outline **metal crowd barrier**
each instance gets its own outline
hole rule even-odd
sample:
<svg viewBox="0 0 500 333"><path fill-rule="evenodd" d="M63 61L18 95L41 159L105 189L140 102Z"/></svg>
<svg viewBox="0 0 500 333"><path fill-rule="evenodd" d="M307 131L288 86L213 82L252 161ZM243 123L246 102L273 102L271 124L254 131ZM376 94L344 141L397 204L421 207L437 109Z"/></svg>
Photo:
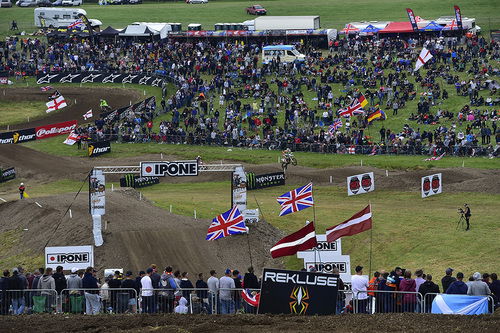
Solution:
<svg viewBox="0 0 500 333"><path fill-rule="evenodd" d="M353 313L365 313L369 314L382 313L422 312L421 311L424 299L421 294L417 292L391 291L371 290L367 292L359 291L354 295L353 304Z"/></svg>
<svg viewBox="0 0 500 333"><path fill-rule="evenodd" d="M66 289L62 290L59 299L59 311L64 313L83 314L116 313L138 313L137 298L137 290L130 288L101 288L97 289Z"/></svg>
<svg viewBox="0 0 500 333"><path fill-rule="evenodd" d="M0 291L0 315L7 315L11 314L14 315L38 313L53 313L57 312L58 296L56 290L48 289L26 289L24 290L12 290Z"/></svg>

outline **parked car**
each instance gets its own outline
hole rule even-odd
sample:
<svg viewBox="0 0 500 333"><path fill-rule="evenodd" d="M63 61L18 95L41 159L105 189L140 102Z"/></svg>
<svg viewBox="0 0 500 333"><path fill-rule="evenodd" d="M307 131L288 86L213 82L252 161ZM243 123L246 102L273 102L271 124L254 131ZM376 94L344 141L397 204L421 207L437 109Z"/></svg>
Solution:
<svg viewBox="0 0 500 333"><path fill-rule="evenodd" d="M142 0L122 0L122 4L142 4Z"/></svg>
<svg viewBox="0 0 500 333"><path fill-rule="evenodd" d="M37 6L42 7L52 7L53 4L52 3L50 0L36 0L36 2Z"/></svg>
<svg viewBox="0 0 500 333"><path fill-rule="evenodd" d="M16 2L16 5L20 7L25 7L36 6L36 0L20 0Z"/></svg>
<svg viewBox="0 0 500 333"><path fill-rule="evenodd" d="M0 8L8 8L12 7L12 2L9 0L0 0Z"/></svg>
<svg viewBox="0 0 500 333"><path fill-rule="evenodd" d="M62 0L62 6L79 6L83 4L83 0Z"/></svg>
<svg viewBox="0 0 500 333"><path fill-rule="evenodd" d="M107 0L107 4L110 5L122 5L120 4L125 3L124 1L120 0Z"/></svg>
<svg viewBox="0 0 500 333"><path fill-rule="evenodd" d="M204 4L208 3L208 0L186 0L187 3L192 4Z"/></svg>
<svg viewBox="0 0 500 333"><path fill-rule="evenodd" d="M260 5L253 5L253 6L246 8L246 10L247 14L256 15L265 15L267 14L267 10L265 8Z"/></svg>

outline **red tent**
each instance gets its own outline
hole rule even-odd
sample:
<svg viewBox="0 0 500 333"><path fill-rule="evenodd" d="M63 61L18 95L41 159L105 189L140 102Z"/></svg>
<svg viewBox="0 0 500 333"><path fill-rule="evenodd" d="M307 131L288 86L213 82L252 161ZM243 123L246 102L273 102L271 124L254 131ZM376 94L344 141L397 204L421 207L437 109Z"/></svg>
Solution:
<svg viewBox="0 0 500 333"><path fill-rule="evenodd" d="M379 31L379 33L410 33L414 31L410 22L404 21L406 22L392 22L388 24L385 28Z"/></svg>

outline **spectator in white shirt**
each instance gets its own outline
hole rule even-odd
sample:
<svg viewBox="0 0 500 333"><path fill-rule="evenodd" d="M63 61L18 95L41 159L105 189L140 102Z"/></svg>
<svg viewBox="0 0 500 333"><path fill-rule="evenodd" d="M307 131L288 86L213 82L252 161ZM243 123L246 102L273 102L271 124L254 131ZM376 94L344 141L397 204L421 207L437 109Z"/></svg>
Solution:
<svg viewBox="0 0 500 333"><path fill-rule="evenodd" d="M154 311L154 299L153 292L154 294L153 287L151 277L153 270L150 266L146 271L146 275L141 279L142 290L141 288L142 304L143 313L153 313Z"/></svg>
<svg viewBox="0 0 500 333"><path fill-rule="evenodd" d="M351 276L351 282L353 294L356 299L357 297L356 303L357 301L357 305L354 310L358 313L367 313L367 301L368 297L367 293L368 283L368 278L365 276L363 276L363 267L358 265L355 269L356 275Z"/></svg>
<svg viewBox="0 0 500 333"><path fill-rule="evenodd" d="M210 277L207 281L207 283L209 290L208 296L209 300L209 314L211 314L215 312L219 307L217 303L217 296L219 288L219 280L216 276L216 271L211 269L210 273ZM219 312L221 311L216 311Z"/></svg>
<svg viewBox="0 0 500 333"><path fill-rule="evenodd" d="M235 289L235 283L231 276L232 273L230 269L226 269L225 276L221 277L219 282L220 290L219 294L220 298L220 302L221 314L230 314L234 313L234 303L232 295L233 291L229 289Z"/></svg>

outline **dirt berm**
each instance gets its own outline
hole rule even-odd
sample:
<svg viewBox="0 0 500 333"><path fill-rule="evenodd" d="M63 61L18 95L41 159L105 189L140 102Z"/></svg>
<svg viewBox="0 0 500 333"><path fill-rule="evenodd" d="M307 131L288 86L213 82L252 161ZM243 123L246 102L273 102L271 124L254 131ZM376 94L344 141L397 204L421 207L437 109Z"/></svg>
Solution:
<svg viewBox="0 0 500 333"><path fill-rule="evenodd" d="M103 229L104 245L95 249L95 266L100 270L107 268L121 268L134 271L144 270L153 263L163 267L170 265L179 270L189 272L194 282L197 273L202 272L207 276L210 270L215 269L220 276L226 268L237 269L243 272L250 266L249 246L251 250L252 264L257 268L270 267L282 267L282 262L271 258L268 250L284 235L279 231L264 221L250 226L249 235L237 235L214 241L204 240L211 221L207 219L197 219L171 214L139 198L134 190L110 192L106 193L106 213L103 217ZM6 256L14 255L16 251L31 251L34 256L44 253L44 246L93 245L92 221L88 211L88 192L79 195L71 207L72 218L63 215L73 200L75 193L63 195L7 202L0 205L0 233L14 229L24 229L19 247L12 248Z"/></svg>

